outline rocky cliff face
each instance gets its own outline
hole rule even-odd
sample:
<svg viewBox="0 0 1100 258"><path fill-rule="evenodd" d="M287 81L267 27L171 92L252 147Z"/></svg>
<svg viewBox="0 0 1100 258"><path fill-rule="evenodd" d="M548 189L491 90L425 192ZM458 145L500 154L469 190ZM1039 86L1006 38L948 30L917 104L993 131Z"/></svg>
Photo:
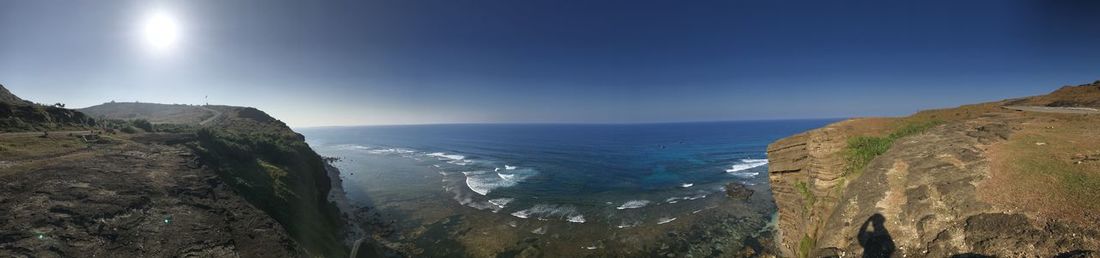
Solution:
<svg viewBox="0 0 1100 258"><path fill-rule="evenodd" d="M770 144L767 151L769 162L769 177L772 187L772 191L779 208L779 240L780 249L785 257L796 257L800 249L809 249L822 229L825 217L833 210L837 202L836 189L842 189L848 183L843 176L845 163L843 157L835 154L842 152L849 137L857 134L858 129L868 130L878 126L879 121L870 120L851 120L840 122L818 129L785 138Z"/></svg>
<svg viewBox="0 0 1100 258"><path fill-rule="evenodd" d="M768 147L770 180L779 211L778 247L787 257L820 257L837 256L892 257L896 256L943 257L964 254L1016 257L1024 256L1095 255L1100 248L1100 233L1097 226L1097 206L1078 196L1100 196L1100 189L1078 188L1079 184L1092 187L1100 181L1100 167L1084 161L1097 145L1077 137L1087 132L1100 132L1100 121L1096 114L1042 113L1011 111L1001 108L1009 102L998 102L949 109L926 111L906 118L890 119L859 119L844 121L777 141ZM927 120L939 121L938 125L914 134L894 139L886 151L877 155L859 171L851 171L852 139L856 137L896 134L900 124ZM1100 94L1100 85L1084 85L1067 91ZM1057 103L1090 98L1074 95L1056 100L1044 96L1042 104ZM1028 151L1051 145L1059 147L1040 150L1038 156ZM1037 202L1016 202L1024 198L1035 198ZM1073 207L1066 212L1057 207ZM1067 106L1083 107L1088 103Z"/></svg>

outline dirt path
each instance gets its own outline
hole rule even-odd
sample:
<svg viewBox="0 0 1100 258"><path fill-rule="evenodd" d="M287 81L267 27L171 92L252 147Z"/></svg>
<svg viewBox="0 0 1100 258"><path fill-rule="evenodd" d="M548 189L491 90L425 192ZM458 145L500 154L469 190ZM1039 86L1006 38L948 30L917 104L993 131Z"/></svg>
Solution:
<svg viewBox="0 0 1100 258"><path fill-rule="evenodd" d="M1094 108L1072 107L1057 107L1035 106L1003 106L1003 108L1012 110L1032 112L1053 113L1078 114L1100 114L1100 110Z"/></svg>
<svg viewBox="0 0 1100 258"><path fill-rule="evenodd" d="M203 109L214 113L215 115L211 117L200 122L199 123L200 126L204 126L218 118L222 116L222 112L212 109L208 108L204 106L199 107Z"/></svg>

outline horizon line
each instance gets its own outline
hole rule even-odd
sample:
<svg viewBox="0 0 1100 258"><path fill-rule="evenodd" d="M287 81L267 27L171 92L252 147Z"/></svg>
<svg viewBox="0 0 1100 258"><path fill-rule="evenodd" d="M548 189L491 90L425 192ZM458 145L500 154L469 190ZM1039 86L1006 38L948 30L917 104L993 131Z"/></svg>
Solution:
<svg viewBox="0 0 1100 258"><path fill-rule="evenodd" d="M309 126L291 126L292 129L312 129L335 128L368 127L414 126L458 125L640 125L665 124L713 123L736 122L773 121L815 120L827 120L834 119L838 120L856 118L854 117L825 117L821 118L786 118L764 119L745 119L723 120L704 120L682 121L664 121L642 122L452 122L430 123L387 124L370 124L348 125L331 125Z"/></svg>

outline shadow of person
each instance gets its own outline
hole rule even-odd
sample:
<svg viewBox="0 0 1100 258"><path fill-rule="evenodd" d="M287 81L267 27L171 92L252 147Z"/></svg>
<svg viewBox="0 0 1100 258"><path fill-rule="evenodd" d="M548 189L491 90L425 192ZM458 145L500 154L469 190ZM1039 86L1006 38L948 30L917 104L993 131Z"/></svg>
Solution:
<svg viewBox="0 0 1100 258"><path fill-rule="evenodd" d="M889 233L884 225L885 219L882 215L876 213L863 223L857 236L859 243L863 248L863 257L867 258L890 257L895 250L895 245Z"/></svg>

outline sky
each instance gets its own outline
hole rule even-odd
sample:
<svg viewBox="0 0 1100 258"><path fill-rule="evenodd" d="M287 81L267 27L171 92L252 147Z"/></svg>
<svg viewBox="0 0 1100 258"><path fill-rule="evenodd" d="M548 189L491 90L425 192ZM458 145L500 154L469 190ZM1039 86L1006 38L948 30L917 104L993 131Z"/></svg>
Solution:
<svg viewBox="0 0 1100 258"><path fill-rule="evenodd" d="M1025 1L708 1L422 0L307 1L255 0L229 1L102 1L0 0L0 83L25 99L80 108L110 101L235 105L257 107L295 127L346 125L444 123L619 123L896 116L922 110L1047 93L1061 86L1088 83L1100 78L1100 2L1083 0Z"/></svg>

